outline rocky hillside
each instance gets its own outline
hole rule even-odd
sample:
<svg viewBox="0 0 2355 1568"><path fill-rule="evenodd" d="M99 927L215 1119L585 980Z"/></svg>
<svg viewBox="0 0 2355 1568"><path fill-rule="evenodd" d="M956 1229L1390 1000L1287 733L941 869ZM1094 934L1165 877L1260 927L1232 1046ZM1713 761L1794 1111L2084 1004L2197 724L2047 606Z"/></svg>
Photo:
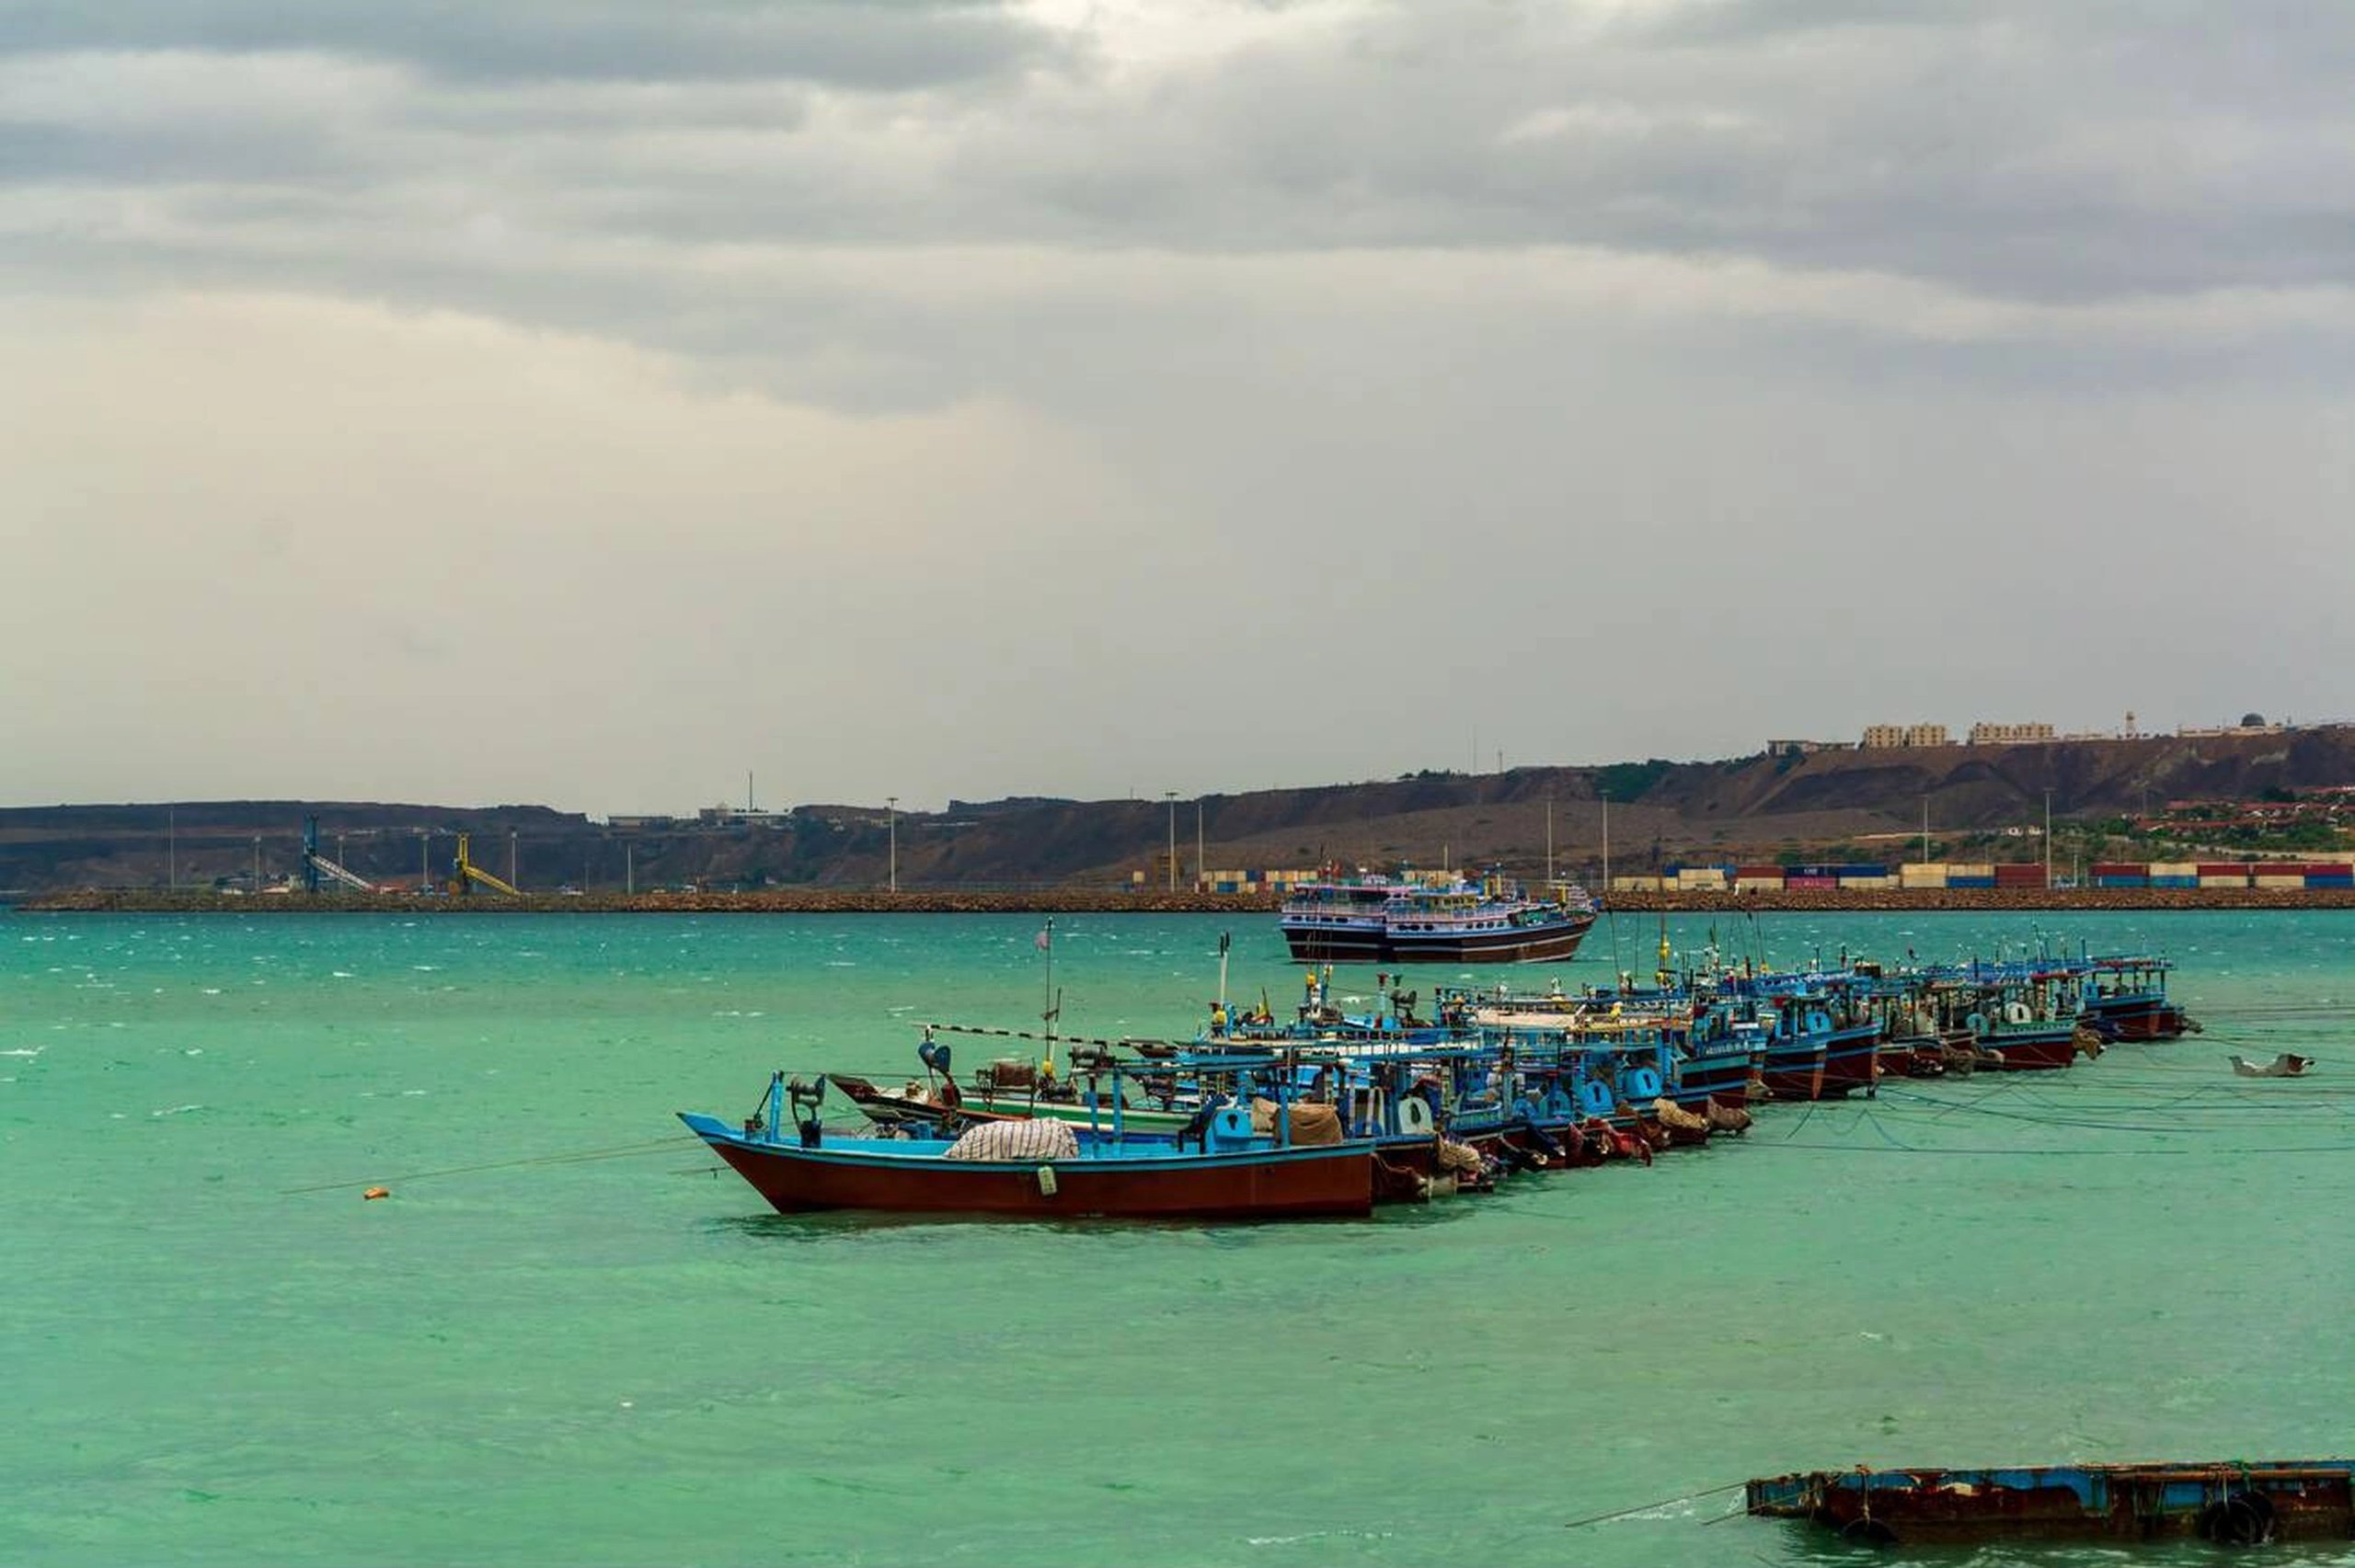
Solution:
<svg viewBox="0 0 2355 1568"><path fill-rule="evenodd" d="M1528 875L1545 868L1549 809L1557 867L1590 876L1600 870L1607 795L1612 861L1621 870L1667 859L1770 859L1797 848L1901 860L1913 853L1925 802L1936 835L1991 832L2040 823L2049 789L2055 821L2120 817L2181 798L2238 799L2355 784L2355 727L2274 734L2077 742L1996 749L1956 747L1579 768L1522 768L1492 774L1428 773L1392 781L1206 796L1200 802L1203 860L1212 869L1300 866L1324 862L1505 864ZM183 886L249 876L259 834L265 880L295 868L303 815L319 816L322 848L370 879L415 885L422 842L435 874L446 876L455 832L472 832L475 861L503 876L512 832L519 876L527 887L715 885L864 888L887 880L890 836L881 806L810 806L754 825L624 830L539 807L467 808L349 803L240 802L0 809L0 890L162 885L172 863ZM1122 884L1166 849L1171 816L1164 801L1021 800L956 804L942 813L902 813L897 834L901 886L985 889ZM1196 802L1175 807L1181 881L1195 868Z"/></svg>

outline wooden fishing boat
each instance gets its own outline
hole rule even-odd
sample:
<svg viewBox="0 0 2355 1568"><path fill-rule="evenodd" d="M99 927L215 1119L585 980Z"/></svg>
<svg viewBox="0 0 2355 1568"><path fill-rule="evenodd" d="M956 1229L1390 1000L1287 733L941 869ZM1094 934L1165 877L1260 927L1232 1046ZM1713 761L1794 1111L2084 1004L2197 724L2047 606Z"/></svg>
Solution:
<svg viewBox="0 0 2355 1568"><path fill-rule="evenodd" d="M736 1126L700 1113L681 1112L681 1120L779 1212L793 1214L837 1209L1053 1218L1264 1219L1363 1215L1373 1200L1372 1144L1362 1139L1304 1147L1253 1132L1250 1111L1236 1104L1204 1110L1188 1139L1146 1140L1038 1119L994 1124L967 1134L1037 1135L1038 1141L1002 1158L967 1153L963 1139L844 1137L824 1127L817 1115L825 1086L774 1075L763 1112Z"/></svg>
<svg viewBox="0 0 2355 1568"><path fill-rule="evenodd" d="M1762 1002L1771 1002L1773 1025L1764 1048L1760 1072L1768 1096L1782 1100L1817 1100L1843 1098L1858 1088L1873 1093L1878 1080L1879 1022L1834 1011L1832 1000L1817 993L1803 991L1762 998Z"/></svg>
<svg viewBox="0 0 2355 1568"><path fill-rule="evenodd" d="M1964 1020L1984 1061L2001 1070L2056 1070L2071 1067L2078 1054L2078 971L2067 965L2039 964L2028 966L1976 966L1965 984L1977 988L1977 999Z"/></svg>
<svg viewBox="0 0 2355 1568"><path fill-rule="evenodd" d="M2107 1042L2140 1042L2170 1040L2200 1027L2166 996L2166 977L2173 965L2166 959L2145 956L2118 955L2086 958L2083 1004L2085 1023Z"/></svg>
<svg viewBox="0 0 2355 1568"><path fill-rule="evenodd" d="M2333 1459L2264 1462L2084 1464L2025 1468L1956 1469L1940 1467L1803 1472L1747 1482L1746 1507L1752 1516L1809 1520L1854 1542L1879 1545L1959 1544L2003 1540L2147 1539L2184 1536L2227 1545L2256 1545L2273 1540L2345 1539L2355 1532L2355 1460Z"/></svg>

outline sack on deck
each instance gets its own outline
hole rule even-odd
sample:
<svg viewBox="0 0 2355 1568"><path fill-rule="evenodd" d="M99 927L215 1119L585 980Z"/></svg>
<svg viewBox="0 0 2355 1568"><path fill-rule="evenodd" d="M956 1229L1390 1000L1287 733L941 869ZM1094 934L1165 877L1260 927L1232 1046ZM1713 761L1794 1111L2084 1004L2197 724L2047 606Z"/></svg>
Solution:
<svg viewBox="0 0 2355 1568"><path fill-rule="evenodd" d="M967 1129L941 1157L951 1161L1048 1161L1077 1158L1079 1150L1074 1130L1068 1124L1050 1117L985 1122Z"/></svg>
<svg viewBox="0 0 2355 1568"><path fill-rule="evenodd" d="M1345 1139L1337 1106L1315 1102L1297 1102L1289 1106L1289 1133L1292 1146L1319 1146L1338 1144ZM1253 1131L1261 1136L1275 1137L1278 1126L1278 1103L1262 1098L1255 1098L1252 1104Z"/></svg>

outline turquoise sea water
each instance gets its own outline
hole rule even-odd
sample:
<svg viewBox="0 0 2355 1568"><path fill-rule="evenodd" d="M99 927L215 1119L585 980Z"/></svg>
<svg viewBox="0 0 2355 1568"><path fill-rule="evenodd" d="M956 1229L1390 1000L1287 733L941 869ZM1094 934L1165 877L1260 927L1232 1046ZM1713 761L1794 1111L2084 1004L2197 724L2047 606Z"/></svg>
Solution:
<svg viewBox="0 0 2355 1568"><path fill-rule="evenodd" d="M1869 1556L1767 1521L1713 1522L1736 1498L1712 1494L1570 1531L1568 1521L1786 1470L1850 1465L2347 1454L2355 1166L2355 914L2046 917L2070 943L2165 948L2204 1036L2120 1049L2068 1073L1892 1084L1874 1103L1767 1109L1751 1138L1632 1167L1516 1180L1496 1196L1343 1223L1262 1227L926 1223L775 1217L676 1126L679 1107L743 1115L775 1066L911 1070L917 1019L1034 1025L1045 987L1029 917L0 917L0 1562L1401 1564L1864 1562ZM1235 929L1234 991L1287 1005L1300 983L1268 918L1059 917L1054 974L1072 1034L1189 1032L1215 987L1217 933ZM1839 948L1943 957L2028 937L2026 925L1970 916L1784 916L1719 932L1789 962ZM1602 982L1614 967L1607 926L1575 964L1478 974L1520 984ZM2235 1080L2223 1054L2319 1056L2307 1081ZM1657 928L1620 922L1621 962L1648 969ZM2126 1554L2080 1550L2034 1561L2106 1563ZM2135 1560L2209 1562L2192 1547Z"/></svg>

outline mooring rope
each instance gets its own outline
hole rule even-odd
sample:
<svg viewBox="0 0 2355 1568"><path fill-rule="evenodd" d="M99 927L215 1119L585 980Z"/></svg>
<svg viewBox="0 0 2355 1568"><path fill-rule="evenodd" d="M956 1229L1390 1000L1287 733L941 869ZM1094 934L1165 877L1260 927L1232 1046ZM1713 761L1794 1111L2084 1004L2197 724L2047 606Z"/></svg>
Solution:
<svg viewBox="0 0 2355 1568"><path fill-rule="evenodd" d="M1679 1503L1695 1501L1740 1490L1748 1483L1737 1482L1707 1489L1684 1494L1568 1522L1561 1528L1576 1528L1628 1516Z"/></svg>

